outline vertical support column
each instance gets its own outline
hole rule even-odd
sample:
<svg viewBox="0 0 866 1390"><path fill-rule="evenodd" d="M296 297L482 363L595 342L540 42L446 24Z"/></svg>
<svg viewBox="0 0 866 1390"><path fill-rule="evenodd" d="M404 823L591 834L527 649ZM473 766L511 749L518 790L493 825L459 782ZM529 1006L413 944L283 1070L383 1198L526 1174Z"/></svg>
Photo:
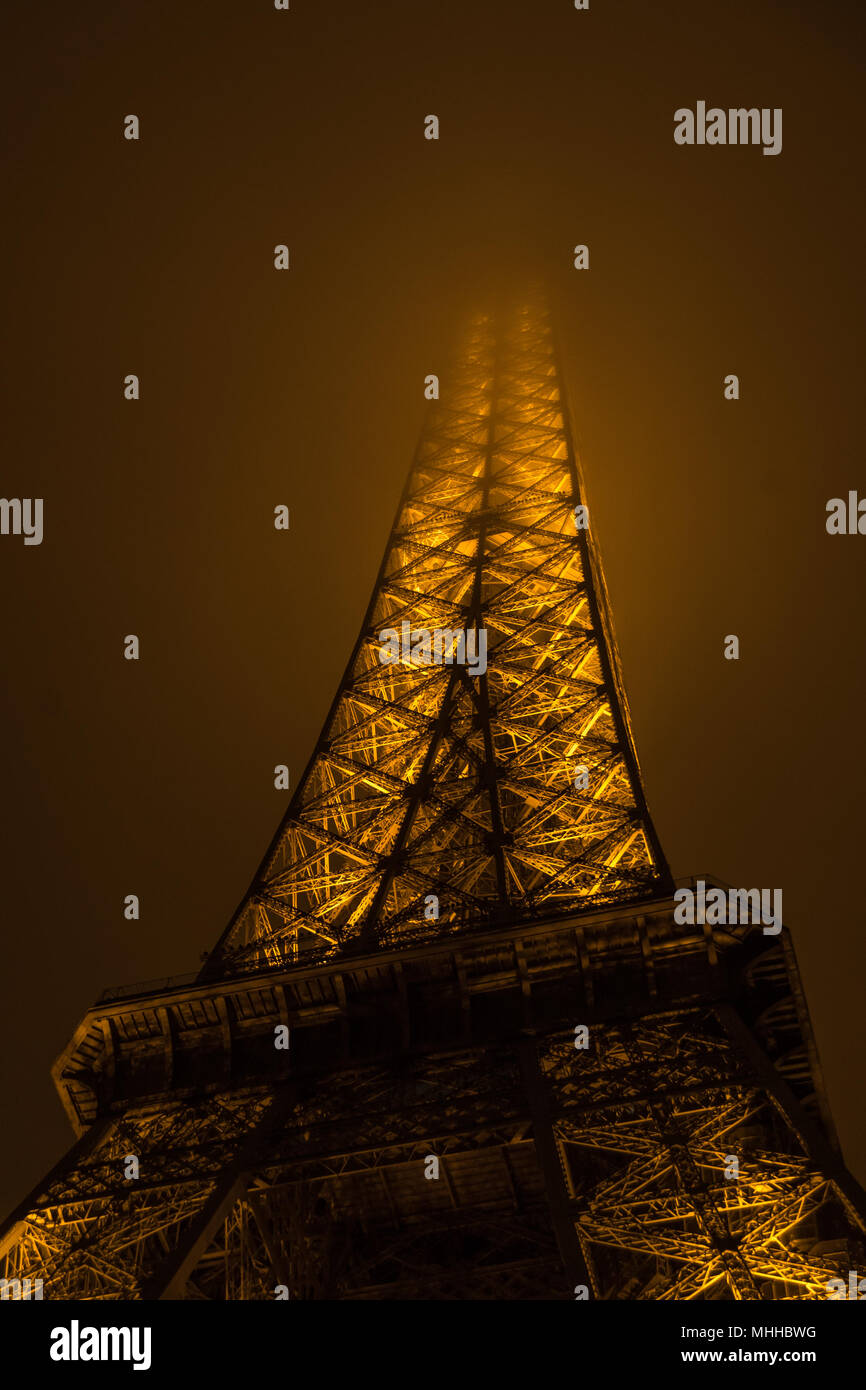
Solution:
<svg viewBox="0 0 866 1390"><path fill-rule="evenodd" d="M525 1036L518 1044L519 1059L532 1122L535 1148L544 1184L559 1253L571 1288L581 1284L591 1290L593 1286L572 1216L569 1194L566 1187L558 1145L553 1130L548 1085L539 1068L535 1037Z"/></svg>
<svg viewBox="0 0 866 1390"><path fill-rule="evenodd" d="M501 305L496 314L493 364L487 437L484 449L484 467L473 587L466 619L468 627L473 623L479 633L484 625L484 606L485 550L491 510L490 499L493 459L496 448L496 435L503 347L504 320ZM488 677L485 671L477 680L477 689L472 689L472 682L467 679L481 723L484 742L484 762L482 782L486 787L490 803L491 830L488 842L496 868L497 892L500 909L504 911L508 903L508 884L503 845L511 842L511 836L505 832L498 781L499 773L491 728Z"/></svg>
<svg viewBox="0 0 866 1390"><path fill-rule="evenodd" d="M199 1260L213 1240L235 1203L246 1194L249 1183L249 1174L261 1156L267 1141L296 1101L296 1090L285 1082L275 1095L258 1123L249 1131L232 1157L227 1154L225 1163L202 1203L187 1224L176 1245L160 1262L156 1270L141 1282L141 1298L145 1301L179 1299Z"/></svg>

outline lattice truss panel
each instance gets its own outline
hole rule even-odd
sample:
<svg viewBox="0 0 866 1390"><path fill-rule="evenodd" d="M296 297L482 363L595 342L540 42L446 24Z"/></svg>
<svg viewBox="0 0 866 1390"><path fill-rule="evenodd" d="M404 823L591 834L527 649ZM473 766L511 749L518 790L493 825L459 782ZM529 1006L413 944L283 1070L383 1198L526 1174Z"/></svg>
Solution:
<svg viewBox="0 0 866 1390"><path fill-rule="evenodd" d="M476 321L459 366L443 383L443 400L433 404L397 517L365 626L326 729L271 849L211 964L282 962L311 947L326 955L359 938L367 945L394 944L432 934L427 898L438 898L437 931L515 913L538 917L647 895L666 874L643 801L601 574L589 535L575 524L580 486L564 420L560 383L545 313L525 310L503 323L485 318ZM449 633L484 629L488 638L486 675L455 662L428 663L423 633ZM399 661L382 664L383 632L403 630L417 637ZM578 767L588 771L588 788L574 787Z"/></svg>
<svg viewBox="0 0 866 1390"><path fill-rule="evenodd" d="M274 1278L295 1297L364 1300L481 1300L567 1298L513 1049L445 1054L420 1061L401 1076L377 1067L334 1077L327 1113L320 1105L292 1116L272 1143L272 1157L259 1167L246 1199L260 1214L251 1241L236 1237L226 1261L214 1257L230 1236L228 1224L217 1246L194 1272L194 1285L203 1297L228 1297L223 1270L253 1269L250 1297L273 1298ZM263 1249L257 1235L263 1227L269 1231L270 1247ZM438 1162L436 1176L428 1174L431 1156Z"/></svg>
<svg viewBox="0 0 866 1390"><path fill-rule="evenodd" d="M577 1051L573 1038L547 1042L540 1059L554 1097L555 1130L577 1217L576 1223L595 1297L607 1299L680 1300L700 1299L827 1300L828 1282L863 1264L863 1219L805 1150L784 1110L758 1085L712 1012L693 1012L593 1030L593 1047Z"/></svg>
<svg viewBox="0 0 866 1390"><path fill-rule="evenodd" d="M169 1297L193 1299L274 1299L279 1285L293 1298L530 1298L562 1296L564 1289L513 1051L489 1049L424 1057L398 1072L378 1065L333 1074L324 1093L302 1093L291 1083L269 1092L136 1109L96 1125L43 1185L27 1214L8 1229L0 1245L0 1277L44 1280L46 1299L106 1299ZM442 1164L437 1178L424 1176L431 1154ZM131 1154L140 1162L137 1179L125 1176Z"/></svg>
<svg viewBox="0 0 866 1390"><path fill-rule="evenodd" d="M130 1110L119 1119L98 1122L44 1183L30 1212L7 1233L0 1247L0 1276L43 1280L45 1299L127 1299L140 1297L143 1282L157 1274L225 1179L226 1169L273 1104L270 1096L216 1098L184 1106L171 1102L158 1109ZM141 1174L136 1180L125 1177L129 1156L138 1158Z"/></svg>
<svg viewBox="0 0 866 1390"><path fill-rule="evenodd" d="M275 1299L278 1285L293 1299L571 1299L574 1291L559 1255L527 1095L514 1044L417 1057L399 1070L378 1064L332 1073L320 1089L288 1081L270 1091L134 1110L94 1126L0 1244L0 1276L45 1281L45 1298ZM863 1221L796 1133L785 1107L768 1096L711 1011L691 1010L592 1028L592 1047L579 1051L570 1032L539 1045L540 1083L550 1098L551 1138L560 1156L566 1202L579 1237L593 1297L603 1299L827 1299L829 1281L864 1265ZM129 1154L139 1157L139 1178L124 1177ZM431 1155L439 1161L438 1177L426 1176Z"/></svg>

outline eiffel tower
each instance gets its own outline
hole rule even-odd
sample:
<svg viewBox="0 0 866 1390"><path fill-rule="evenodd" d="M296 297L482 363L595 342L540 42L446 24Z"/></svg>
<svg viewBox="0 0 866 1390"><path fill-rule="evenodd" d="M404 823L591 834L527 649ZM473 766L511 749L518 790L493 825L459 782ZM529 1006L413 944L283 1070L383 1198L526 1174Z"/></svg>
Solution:
<svg viewBox="0 0 866 1390"><path fill-rule="evenodd" d="M546 306L531 301L476 318L422 433L359 638L309 765L240 908L196 977L107 992L87 1013L53 1072L78 1140L0 1229L2 1276L42 1281L47 1299L328 1300L820 1300L864 1260L864 1195L840 1158L789 933L751 924L684 925L644 797L608 605Z"/></svg>

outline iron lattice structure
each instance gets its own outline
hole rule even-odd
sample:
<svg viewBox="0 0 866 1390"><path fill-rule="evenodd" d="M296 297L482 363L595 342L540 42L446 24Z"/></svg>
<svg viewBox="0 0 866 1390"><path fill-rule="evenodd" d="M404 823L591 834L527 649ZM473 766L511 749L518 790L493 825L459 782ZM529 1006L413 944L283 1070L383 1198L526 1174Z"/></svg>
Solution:
<svg viewBox="0 0 866 1390"><path fill-rule="evenodd" d="M603 584L589 529L577 525L575 509L583 500L546 317L526 308L502 327L491 316L478 319L430 417L410 472L362 631L317 749L249 892L217 951L218 966L285 963L316 947L323 958L352 946L398 946L426 934L424 904L431 893L439 902L439 930L533 919L646 896L667 882L667 870L646 809ZM487 632L488 670L477 677L458 662L382 661L383 632L404 630L414 633ZM589 789L575 790L575 770L587 768Z"/></svg>
<svg viewBox="0 0 866 1390"><path fill-rule="evenodd" d="M788 930L678 924L669 876L645 803L593 531L574 524L584 498L546 312L532 306L478 320L419 445L360 637L306 774L244 901L197 979L108 993L87 1013L53 1073L78 1138L70 1152L0 1228L0 1273L8 1280L42 1279L46 1298L325 1299L573 1299L578 1287L595 1299L826 1299L829 1281L864 1265L864 1195L840 1160ZM489 661L483 675L457 662L381 661L382 632L487 632ZM589 1046L576 1047L576 1026L588 1025ZM281 1028L290 1030L289 1050L274 1047Z"/></svg>

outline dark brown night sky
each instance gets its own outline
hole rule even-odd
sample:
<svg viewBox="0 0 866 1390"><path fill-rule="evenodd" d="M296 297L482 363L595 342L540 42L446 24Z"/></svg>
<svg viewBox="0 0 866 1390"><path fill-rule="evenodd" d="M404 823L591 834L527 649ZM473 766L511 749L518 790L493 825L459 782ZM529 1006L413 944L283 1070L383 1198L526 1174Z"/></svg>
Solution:
<svg viewBox="0 0 866 1390"><path fill-rule="evenodd" d="M674 875L710 872L735 885L782 887L842 1142L852 1170L866 1180L862 1018L866 957L859 879L864 844L864 537L826 535L826 500L866 486L859 345L863 316L863 14L855 4L598 0L583 14L569 0L295 1L285 14L266 0L85 0L3 7L4 496L45 498L44 544L0 536L3 667L2 995L0 1209L17 1203L71 1140L48 1067L102 987L194 970L235 909L286 805L272 769L284 761L298 783L357 633L424 415L423 376L439 370L467 312L539 271L551 282L596 534L601 544L650 807ZM783 108L783 151L675 146L672 113L696 104ZM571 269L574 244L590 245L590 271ZM122 660L124 635L141 637L141 661ZM141 401L122 399L126 373L141 376ZM290 245L292 270L273 270L274 245ZM273 530L275 504L291 507L290 533ZM141 922L123 920L127 893L141 896ZM740 662L722 659L727 633L741 636ZM739 374L740 402L723 400L723 377ZM123 117L140 117L140 142L123 140ZM427 113L440 116L439 143L422 138Z"/></svg>

